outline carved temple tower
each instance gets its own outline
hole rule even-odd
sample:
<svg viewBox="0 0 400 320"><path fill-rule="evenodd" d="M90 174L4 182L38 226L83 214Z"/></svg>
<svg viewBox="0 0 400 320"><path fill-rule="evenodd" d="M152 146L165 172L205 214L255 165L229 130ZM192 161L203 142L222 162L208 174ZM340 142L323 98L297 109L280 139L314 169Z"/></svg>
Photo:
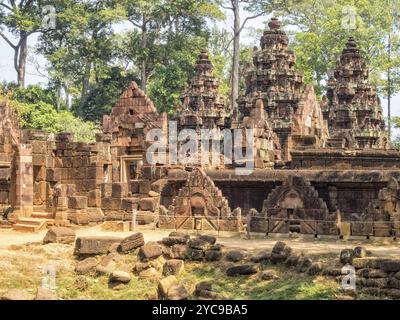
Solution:
<svg viewBox="0 0 400 320"><path fill-rule="evenodd" d="M369 83L369 71L366 63L354 39L350 37L337 63L333 76L329 79L327 94L324 98L323 106L323 114L328 123L330 134L330 138L328 144L329 147L350 148L375 148L386 149L388 146L388 139L385 130L385 124L383 118L382 108L375 87Z"/></svg>
<svg viewBox="0 0 400 320"><path fill-rule="evenodd" d="M200 54L196 62L194 75L187 90L181 95L181 104L177 106L176 112L176 116L179 128L190 128L195 129L202 128L206 129L223 128L229 127L230 117L230 112L227 108L223 96L219 94L219 80L213 74L213 66L209 58L207 51L203 50Z"/></svg>
<svg viewBox="0 0 400 320"><path fill-rule="evenodd" d="M273 17L269 23L269 30L265 31L261 39L261 49L255 48L253 60L254 68L246 76L247 91L245 96L240 98L238 102L241 115L245 117L250 115L257 104L261 101L274 131L279 138L279 143L282 153L282 160L287 161L291 159L290 152L293 147L322 147L326 138L325 124L312 86L305 85L303 75L295 69L296 58L294 52L288 49L289 42L288 37L281 27L281 23Z"/></svg>

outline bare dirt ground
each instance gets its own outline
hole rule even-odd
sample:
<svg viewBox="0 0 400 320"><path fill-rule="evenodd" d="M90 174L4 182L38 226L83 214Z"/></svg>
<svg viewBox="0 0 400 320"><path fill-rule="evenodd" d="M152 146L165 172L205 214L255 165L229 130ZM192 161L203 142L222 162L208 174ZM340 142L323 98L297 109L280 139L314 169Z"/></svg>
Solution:
<svg viewBox="0 0 400 320"><path fill-rule="evenodd" d="M272 249L273 245L279 240L284 241L294 249L306 252L309 254L339 253L342 249L361 245L367 248L374 256L381 257L400 257L400 240L384 239L356 240L340 240L331 238L317 239L309 237L305 237L291 238L287 236L280 236L254 237L250 240L246 239L244 235L234 234L218 234L218 242L230 248L234 248L243 249L251 251L255 250ZM3 250L12 245L23 245L29 243L41 242L45 236L46 230L36 233L22 233L9 230L0 230L0 249ZM77 236L94 236L107 235L124 237L129 235L133 232L120 232L104 231L98 226L77 229ZM143 233L146 241L157 241L168 235L170 231L142 229L137 229Z"/></svg>

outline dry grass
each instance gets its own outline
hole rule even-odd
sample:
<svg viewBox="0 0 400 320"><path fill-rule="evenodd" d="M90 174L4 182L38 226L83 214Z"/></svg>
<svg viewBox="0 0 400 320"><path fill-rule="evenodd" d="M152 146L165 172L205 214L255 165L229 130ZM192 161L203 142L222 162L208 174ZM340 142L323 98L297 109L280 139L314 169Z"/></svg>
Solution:
<svg viewBox="0 0 400 320"><path fill-rule="evenodd" d="M46 265L55 265L57 269L57 289L60 299L88 299L113 300L156 299L157 283L140 279L134 275L132 281L120 291L108 288L108 276L93 277L89 276L81 276L80 280L84 282L85 286L75 280L79 277L74 273L75 261L72 253L74 248L69 245L51 244L43 246L39 244L31 244L24 246L13 246L5 250L0 250L0 294L12 288L25 289L35 294L37 287L41 285L42 271ZM311 300L343 299L347 298L341 291L336 281L323 277L312 277L305 274L299 274L292 269L277 266L265 265L262 269L275 269L281 279L270 281L261 281L257 275L246 277L227 277L224 271L224 263L212 263L186 262L184 271L177 279L192 293L196 283L206 280L212 282L214 290L219 293L221 299L241 299L274 300L290 299L297 300ZM136 260L136 255L132 253L121 257L117 261L118 269L130 271ZM328 254L317 257L323 262L333 261L337 256Z"/></svg>

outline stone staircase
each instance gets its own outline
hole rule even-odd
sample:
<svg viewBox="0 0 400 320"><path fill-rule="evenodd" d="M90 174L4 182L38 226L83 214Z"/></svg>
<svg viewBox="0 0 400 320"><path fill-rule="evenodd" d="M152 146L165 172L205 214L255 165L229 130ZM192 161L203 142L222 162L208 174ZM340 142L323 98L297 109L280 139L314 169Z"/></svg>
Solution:
<svg viewBox="0 0 400 320"><path fill-rule="evenodd" d="M30 218L19 218L16 223L12 226L13 230L23 232L37 232L47 227L47 220L49 219L44 219L32 217L28 217Z"/></svg>
<svg viewBox="0 0 400 320"><path fill-rule="evenodd" d="M50 212L46 212L46 210L40 207L34 207L34 212L28 217L19 218L16 223L12 225L13 230L23 232L37 232L42 230L50 226L54 225L54 214Z"/></svg>

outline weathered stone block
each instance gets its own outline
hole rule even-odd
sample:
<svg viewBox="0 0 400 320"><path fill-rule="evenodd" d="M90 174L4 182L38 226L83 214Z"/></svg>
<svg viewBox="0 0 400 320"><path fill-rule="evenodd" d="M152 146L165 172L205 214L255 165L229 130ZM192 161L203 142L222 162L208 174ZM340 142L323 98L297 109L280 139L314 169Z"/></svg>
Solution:
<svg viewBox="0 0 400 320"><path fill-rule="evenodd" d="M88 274L95 274L96 270L96 267L98 263L97 259L93 257L89 257L91 258L87 258L81 261L78 261L75 268L76 273L81 274L79 275Z"/></svg>
<svg viewBox="0 0 400 320"><path fill-rule="evenodd" d="M121 204L121 210L127 211L128 212L132 212L132 210L137 210L138 208L139 198L123 198Z"/></svg>
<svg viewBox="0 0 400 320"><path fill-rule="evenodd" d="M166 261L163 267L163 275L166 276L172 275L177 276L184 270L184 262L181 260L176 259L172 259L167 261Z"/></svg>
<svg viewBox="0 0 400 320"><path fill-rule="evenodd" d="M139 206L140 210L145 211L149 211L153 212L155 211L157 207L157 203L155 199L153 198L141 198L139 202Z"/></svg>
<svg viewBox="0 0 400 320"><path fill-rule="evenodd" d="M108 253L109 248L114 244L119 244L123 240L122 238L106 236L88 236L86 237L78 237L75 243L75 247L74 254L77 255L95 255L104 254Z"/></svg>
<svg viewBox="0 0 400 320"><path fill-rule="evenodd" d="M115 198L123 198L128 196L128 184L126 183L112 183L112 197Z"/></svg>
<svg viewBox="0 0 400 320"><path fill-rule="evenodd" d="M78 210L82 209L86 209L88 205L88 198L83 196L71 196L69 197L68 198L68 207L72 209L76 209Z"/></svg>
<svg viewBox="0 0 400 320"><path fill-rule="evenodd" d="M229 267L226 271L227 276L249 275L259 272L256 266L257 265L249 264L243 264L245 265L240 265Z"/></svg>
<svg viewBox="0 0 400 320"><path fill-rule="evenodd" d="M93 190L88 193L88 207L95 207L99 208L101 205L101 194L100 190Z"/></svg>
<svg viewBox="0 0 400 320"><path fill-rule="evenodd" d="M121 206L121 199L119 198L113 198L107 197L101 199L101 208L104 210L120 210Z"/></svg>
<svg viewBox="0 0 400 320"><path fill-rule="evenodd" d="M163 253L162 248L158 243L154 242L148 242L140 248L139 252L139 256L142 261L148 261L156 258L162 255Z"/></svg>
<svg viewBox="0 0 400 320"><path fill-rule="evenodd" d="M145 245L144 238L142 233L136 233L122 240L118 248L118 251L123 253L131 251Z"/></svg>
<svg viewBox="0 0 400 320"><path fill-rule="evenodd" d="M75 239L76 234L74 230L70 228L60 227L51 227L46 234L43 240L44 245L45 244L50 243L62 243L67 244L72 243L76 240Z"/></svg>

